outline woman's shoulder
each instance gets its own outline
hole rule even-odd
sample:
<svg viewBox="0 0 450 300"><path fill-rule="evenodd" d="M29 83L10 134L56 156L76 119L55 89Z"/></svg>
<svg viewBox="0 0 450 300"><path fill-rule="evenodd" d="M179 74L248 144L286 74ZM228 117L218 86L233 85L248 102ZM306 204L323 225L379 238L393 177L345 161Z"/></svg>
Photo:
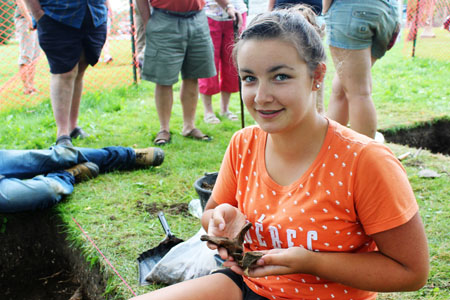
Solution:
<svg viewBox="0 0 450 300"><path fill-rule="evenodd" d="M257 147L256 146L260 140L264 140L266 133L260 128L256 125L252 125L239 130L233 134L232 139L231 137L230 145L240 149L249 148Z"/></svg>
<svg viewBox="0 0 450 300"><path fill-rule="evenodd" d="M340 152L347 152L354 157L359 156L363 153L368 154L371 156L378 154L389 155L393 155L391 151L387 146L353 130L334 121L330 119L330 124L329 129L331 132L332 136L330 140L330 145L327 147L332 147L336 150Z"/></svg>

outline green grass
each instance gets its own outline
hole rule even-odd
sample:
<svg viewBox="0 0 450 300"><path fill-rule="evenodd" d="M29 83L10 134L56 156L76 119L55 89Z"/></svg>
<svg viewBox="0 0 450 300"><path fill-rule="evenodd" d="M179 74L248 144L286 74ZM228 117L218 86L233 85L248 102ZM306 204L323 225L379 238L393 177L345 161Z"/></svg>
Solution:
<svg viewBox="0 0 450 300"><path fill-rule="evenodd" d="M202 122L203 110L200 102L197 112L197 126L215 139L209 143L185 139L181 136L182 118L181 104L178 98L179 85L177 83L171 125L172 143L165 147L166 159L160 167L130 172L113 172L76 186L74 193L53 209L63 220L71 243L82 250L88 263L100 265L108 278L107 294L109 298L126 299L133 295L114 273L76 225L72 218L78 222L138 295L148 291L158 286L138 287L136 257L142 252L158 244L165 236L156 216L150 214L144 209L151 203L171 204L186 203L197 197L193 187L194 181L206 172L217 171L229 140L234 132L240 128L240 122L225 121L218 125L207 125ZM450 62L419 58L411 59L405 57L401 46L395 48L376 64L373 70L374 84L374 99L377 108L380 128L385 129L450 115L449 103L450 89L448 82ZM379 299L447 299L450 292L450 212L449 203L450 187L448 177L450 157L423 152L416 158L410 157L403 162L416 195L429 240L431 272L427 286L418 292L380 295ZM137 87L131 86L86 93L83 97L79 124L93 135L85 140L75 142L77 146L96 147L115 145L138 147L151 146L159 125L153 98L154 84L144 82ZM49 99L37 106L0 112L0 148L17 149L48 148L54 141L56 132ZM165 212L173 233L179 237L186 239L196 233L200 227L199 220L191 216ZM428 179L417 177L421 168L430 168L442 174L440 178ZM389 145L397 156L408 151L415 153L416 149L395 145ZM326 85L326 98L329 97L333 67L330 62ZM239 112L239 99L236 93L231 102L232 111ZM246 113L246 125L253 124ZM218 112L218 97L213 102Z"/></svg>

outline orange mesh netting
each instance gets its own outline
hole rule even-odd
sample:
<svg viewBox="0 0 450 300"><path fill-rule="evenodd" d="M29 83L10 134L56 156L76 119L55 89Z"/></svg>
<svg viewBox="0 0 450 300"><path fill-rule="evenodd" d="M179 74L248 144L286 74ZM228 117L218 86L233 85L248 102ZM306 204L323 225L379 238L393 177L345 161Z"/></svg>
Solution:
<svg viewBox="0 0 450 300"><path fill-rule="evenodd" d="M37 36L37 30L30 30L29 22L24 18L17 18L15 1L0 0L0 110L25 106L33 106L49 98L50 73L46 57L42 50L32 42ZM89 67L85 73L83 94L95 91L108 90L118 87L130 85L139 79L139 69L137 57L137 49L142 47L137 45L136 26L131 24L130 14L133 13L133 23L136 19L134 4L127 1L122 1L122 6L112 6L111 21L108 25L108 34L106 43L99 61L94 67ZM31 81L34 90L27 87Z"/></svg>

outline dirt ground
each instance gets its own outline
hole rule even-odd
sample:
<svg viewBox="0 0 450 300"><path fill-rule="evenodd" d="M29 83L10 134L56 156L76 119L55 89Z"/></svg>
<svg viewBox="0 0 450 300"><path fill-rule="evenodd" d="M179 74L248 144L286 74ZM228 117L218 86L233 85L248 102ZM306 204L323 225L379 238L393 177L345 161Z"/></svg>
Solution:
<svg viewBox="0 0 450 300"><path fill-rule="evenodd" d="M105 282L98 269L89 267L79 252L70 247L63 233L57 230L62 228L59 220L51 211L47 210L40 212L0 215L3 225L0 235L0 299L5 300L69 300L77 290L81 290L83 300L105 299L102 295L105 288ZM81 298L72 298L72 300L81 300Z"/></svg>
<svg viewBox="0 0 450 300"><path fill-rule="evenodd" d="M395 131L391 130L381 131L388 142L406 145L417 148L424 148L429 150L434 153L439 153L449 155L450 153L450 120L442 119L432 123L425 123L414 128L402 129Z"/></svg>

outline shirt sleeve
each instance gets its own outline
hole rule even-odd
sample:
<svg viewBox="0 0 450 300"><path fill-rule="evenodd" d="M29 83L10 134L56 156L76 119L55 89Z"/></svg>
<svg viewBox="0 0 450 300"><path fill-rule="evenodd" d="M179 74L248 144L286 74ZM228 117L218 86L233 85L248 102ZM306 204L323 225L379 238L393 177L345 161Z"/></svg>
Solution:
<svg viewBox="0 0 450 300"><path fill-rule="evenodd" d="M356 169L356 174L354 190L355 204L358 217L366 232L369 235L388 230L404 224L410 220L418 211L418 206L412 189L405 170L398 159L394 155L389 148L384 145L374 142L368 144L361 153L359 159Z"/></svg>
<svg viewBox="0 0 450 300"><path fill-rule="evenodd" d="M237 207L238 204L236 198L237 184L237 180L235 164L235 159L237 156L238 137L238 133L235 133L232 138L230 143L228 146L221 165L217 179L212 192L212 197L214 201L218 204L228 203L229 204Z"/></svg>

